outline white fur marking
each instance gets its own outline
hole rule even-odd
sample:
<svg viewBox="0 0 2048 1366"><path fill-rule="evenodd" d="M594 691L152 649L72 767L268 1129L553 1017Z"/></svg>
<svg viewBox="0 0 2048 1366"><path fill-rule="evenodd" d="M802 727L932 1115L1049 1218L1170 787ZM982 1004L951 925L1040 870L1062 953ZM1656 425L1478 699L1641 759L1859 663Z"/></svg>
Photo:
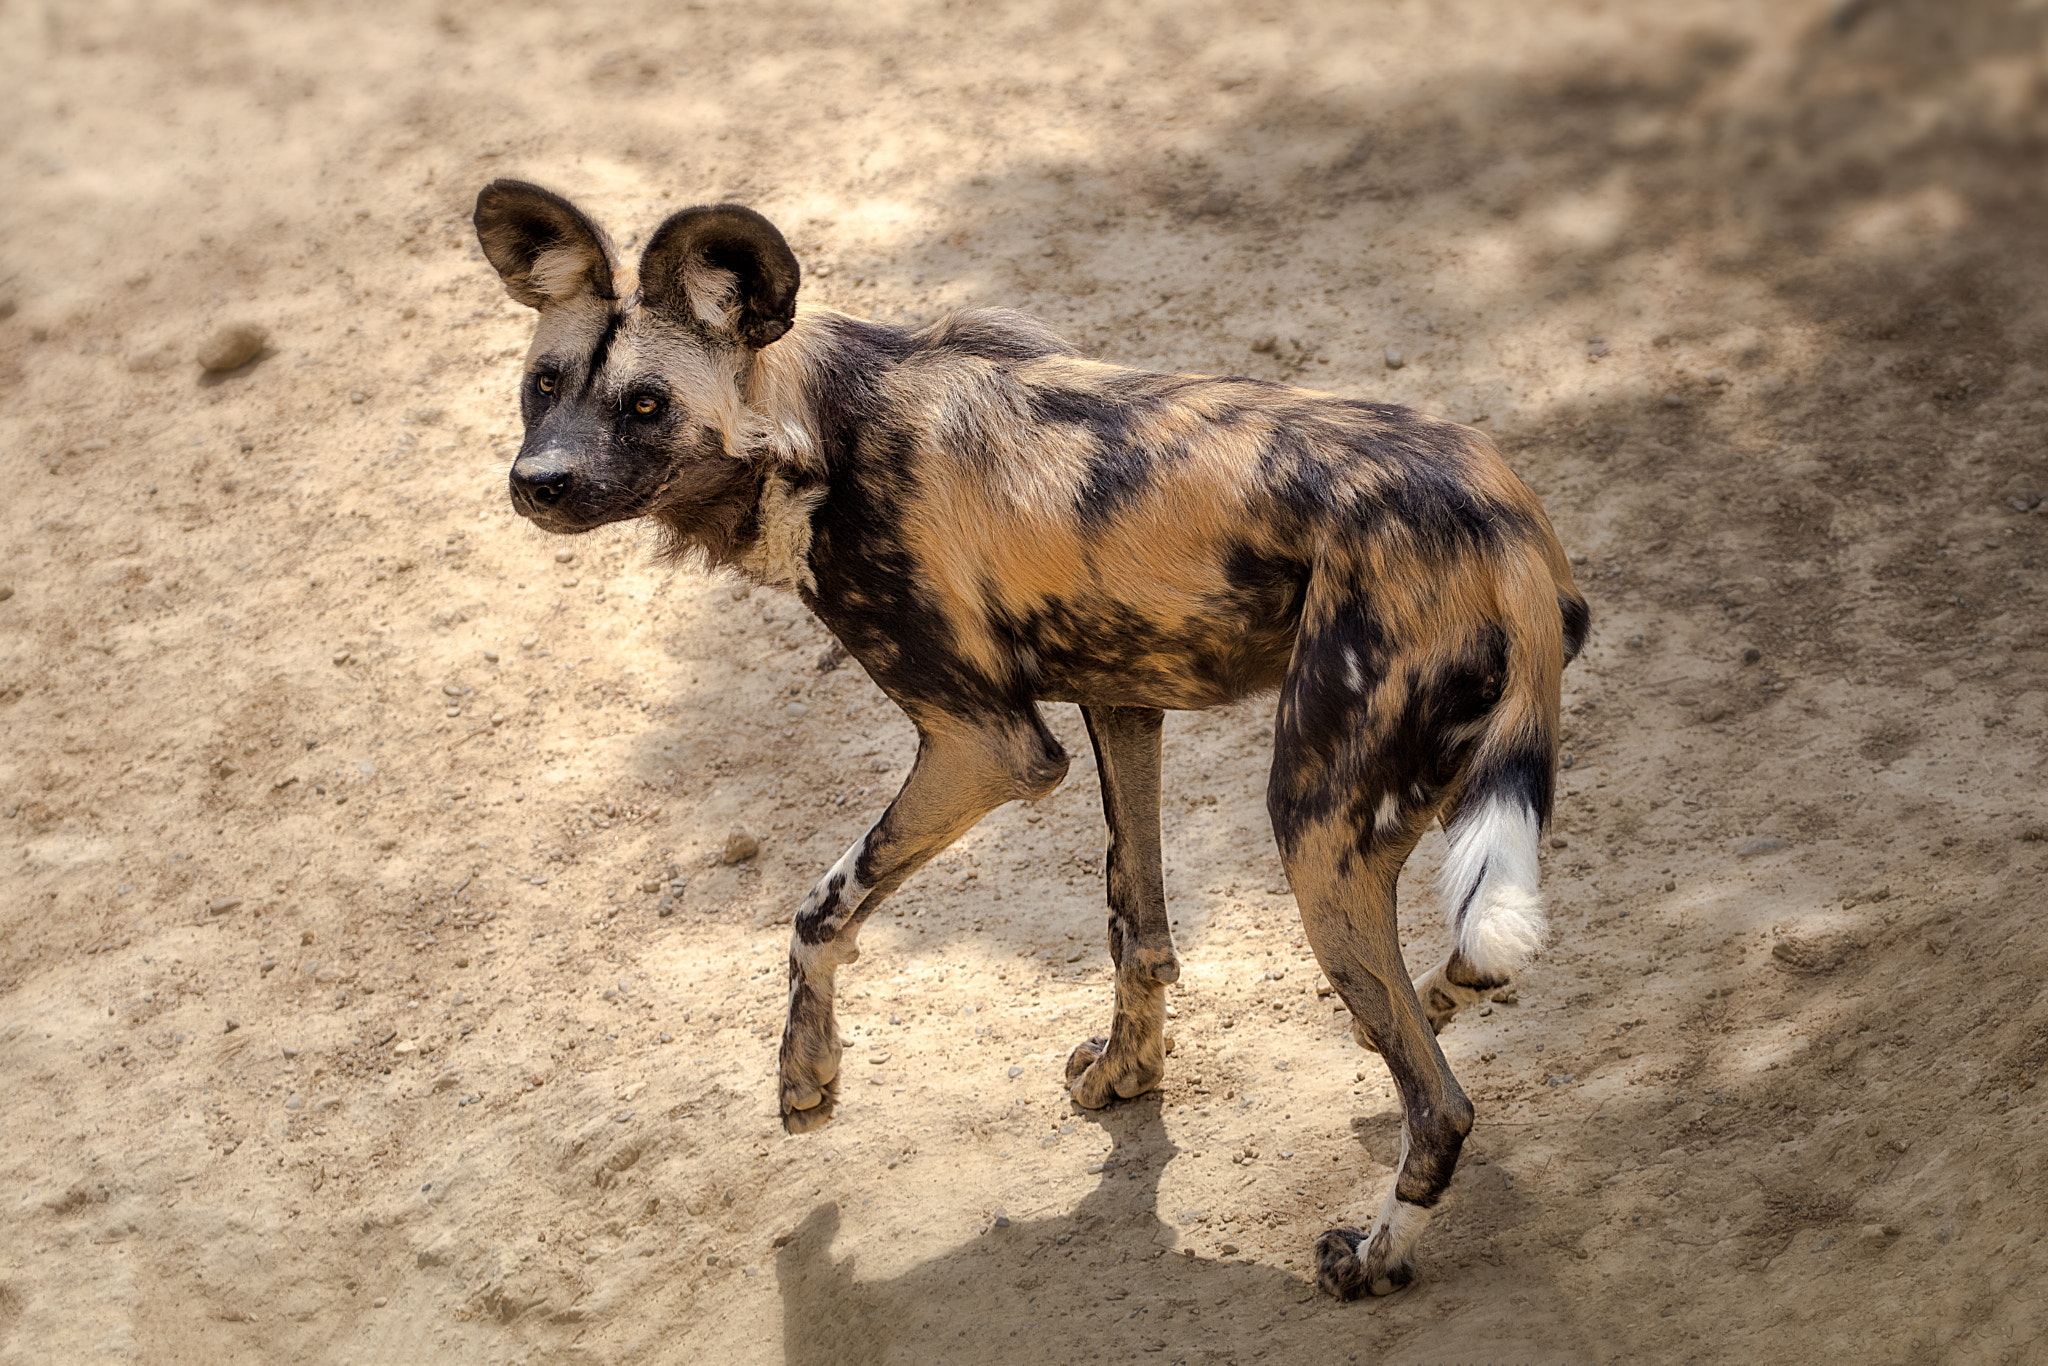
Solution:
<svg viewBox="0 0 2048 1366"><path fill-rule="evenodd" d="M1454 822L1449 832L1451 848L1443 866L1441 889L1449 904L1459 951L1480 972L1489 976L1509 975L1542 947L1547 927L1538 889L1539 828L1535 813L1521 803L1493 795Z"/></svg>
<svg viewBox="0 0 2048 1366"><path fill-rule="evenodd" d="M1359 663L1357 652L1353 647L1346 646L1344 650L1346 669L1346 680L1349 687L1354 693L1365 691L1365 681Z"/></svg>
<svg viewBox="0 0 2048 1366"><path fill-rule="evenodd" d="M825 495L822 485L797 493L780 473L771 473L765 481L759 506L760 535L741 563L744 571L771 586L792 590L801 587L816 592L816 583L808 561L812 536L811 516Z"/></svg>
<svg viewBox="0 0 2048 1366"><path fill-rule="evenodd" d="M1398 1266L1408 1260L1430 1218L1431 1211L1425 1207L1401 1202L1397 1195L1399 1173L1404 1169L1410 1152L1409 1130L1404 1120L1400 1155L1395 1164L1396 1186L1390 1189L1368 1234L1374 1241L1384 1230L1388 1239L1388 1267ZM1370 1251L1373 1242L1369 1241L1359 1249L1361 1257Z"/></svg>
<svg viewBox="0 0 2048 1366"><path fill-rule="evenodd" d="M1385 833L1394 827L1398 821L1400 806L1397 794L1389 792L1382 798L1375 815L1375 831L1381 833Z"/></svg>
<svg viewBox="0 0 2048 1366"><path fill-rule="evenodd" d="M1389 1252L1387 1263L1389 1268L1408 1262L1431 1216L1432 1210L1421 1206L1402 1202L1390 1192L1385 1206L1376 1220L1374 1232L1386 1231Z"/></svg>
<svg viewBox="0 0 2048 1366"><path fill-rule="evenodd" d="M843 879L838 896L841 921L850 917L871 890L857 879L856 870L869 841L871 831L852 844L808 893L796 914L799 920L816 910L826 899L832 880L836 877ZM791 958L807 975L820 967L833 966L842 961L851 961L857 954L850 937L839 937L817 944L806 944L793 928L790 949Z"/></svg>

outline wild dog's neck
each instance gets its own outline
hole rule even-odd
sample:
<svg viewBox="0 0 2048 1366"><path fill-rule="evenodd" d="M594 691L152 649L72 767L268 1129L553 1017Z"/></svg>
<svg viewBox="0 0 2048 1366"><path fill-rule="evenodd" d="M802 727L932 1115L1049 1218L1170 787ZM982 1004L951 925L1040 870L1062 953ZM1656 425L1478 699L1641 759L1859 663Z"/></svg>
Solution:
<svg viewBox="0 0 2048 1366"><path fill-rule="evenodd" d="M768 448L763 453L798 476L828 476L852 454L851 445L864 417L862 399L872 397L872 378L910 351L909 330L854 317L831 309L802 305L790 333L757 354L741 388L748 407L759 423L758 436Z"/></svg>
<svg viewBox="0 0 2048 1366"><path fill-rule="evenodd" d="M905 351L906 331L823 308L803 306L790 333L756 354L740 385L746 408L745 457L758 477L758 492L746 522L737 531L731 556L722 560L761 584L793 591L817 591L809 563L813 515L827 496L832 478L852 455L861 421L860 396L869 392L870 378Z"/></svg>

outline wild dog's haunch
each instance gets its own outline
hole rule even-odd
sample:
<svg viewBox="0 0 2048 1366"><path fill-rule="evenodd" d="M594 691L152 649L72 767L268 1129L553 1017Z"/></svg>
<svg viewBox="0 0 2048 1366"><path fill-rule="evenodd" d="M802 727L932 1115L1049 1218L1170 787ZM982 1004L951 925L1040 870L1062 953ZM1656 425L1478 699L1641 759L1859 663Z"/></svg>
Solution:
<svg viewBox="0 0 2048 1366"><path fill-rule="evenodd" d="M1161 1082L1165 988L1178 977L1160 869L1159 765L1162 714L1279 690L1269 813L1310 944L1364 1043L1384 1056L1405 1107L1403 1154L1393 1188L1371 1229L1331 1229L1317 1243L1321 1284L1343 1297L1392 1291L1412 1279L1414 1244L1453 1171L1474 1114L1434 1039L1459 1008L1499 985L1543 942L1537 837L1552 808L1560 673L1584 637L1588 616L1544 511L1482 433L1410 411L1246 378L1156 375L1084 359L1036 320L984 309L907 330L799 304L799 263L770 222L738 205L685 209L660 226L635 266L572 204L535 186L499 180L480 194L474 219L483 248L514 298L540 312L520 391L526 434L510 476L513 504L540 528L565 534L642 516L662 528L665 548L797 593L917 726L919 753L901 793L805 898L795 917L780 1064L781 1113L793 1133L832 1117L841 1061L832 985L867 916L916 869L1001 803L1050 793L1070 763L1036 710L1042 699L1081 705L1102 777L1115 1005L1108 1032L1075 1048L1066 1073L1076 1103L1098 1107ZM1451 838L1443 885L1456 947L1417 990L1404 967L1394 914L1397 873L1426 827L1441 818Z"/></svg>

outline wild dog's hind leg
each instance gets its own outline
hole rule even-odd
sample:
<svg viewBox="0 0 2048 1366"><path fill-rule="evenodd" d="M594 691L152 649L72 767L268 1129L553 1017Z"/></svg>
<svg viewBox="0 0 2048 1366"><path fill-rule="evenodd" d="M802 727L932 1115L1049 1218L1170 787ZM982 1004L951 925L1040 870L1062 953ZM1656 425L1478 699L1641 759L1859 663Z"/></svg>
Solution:
<svg viewBox="0 0 2048 1366"><path fill-rule="evenodd" d="M1091 1109L1147 1092L1163 1080L1165 987L1180 975L1165 907L1161 858L1159 802L1162 712L1150 708L1088 707L1082 710L1097 756L1109 842L1106 871L1109 945L1115 972L1115 1001L1110 1033L1077 1046L1065 1069L1075 1103Z"/></svg>
<svg viewBox="0 0 2048 1366"><path fill-rule="evenodd" d="M793 1134L819 1127L831 1118L836 1098L841 1049L833 1008L833 980L838 966L858 959L857 932L869 913L921 866L1003 801L1045 795L1065 776L1068 758L1033 710L980 726L948 717L920 719L920 748L903 789L868 833L848 850L808 895L794 918L789 964L789 1010L780 1050L780 1107L786 1129Z"/></svg>
<svg viewBox="0 0 2048 1366"><path fill-rule="evenodd" d="M1324 620L1303 630L1282 693L1267 805L1311 949L1351 1014L1355 1036L1384 1056L1404 1111L1403 1145L1394 1185L1370 1230L1341 1227L1324 1232L1316 1244L1319 1284L1341 1298L1387 1294L1408 1284L1414 1276L1413 1252L1432 1209L1448 1185L1475 1113L1440 1051L1402 957L1396 911L1397 876L1455 776L1455 746L1445 749L1414 703L1428 688L1408 661L1377 657L1367 642L1384 637L1356 603L1325 608ZM1315 619L1317 584L1312 584L1308 617Z"/></svg>

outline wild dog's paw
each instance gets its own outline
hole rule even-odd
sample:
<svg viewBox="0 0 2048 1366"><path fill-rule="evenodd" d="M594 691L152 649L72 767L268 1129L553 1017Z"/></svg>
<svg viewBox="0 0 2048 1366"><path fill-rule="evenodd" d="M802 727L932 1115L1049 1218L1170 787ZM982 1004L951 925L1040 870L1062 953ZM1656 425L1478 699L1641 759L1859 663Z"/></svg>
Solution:
<svg viewBox="0 0 2048 1366"><path fill-rule="evenodd" d="M1085 1109L1099 1109L1119 1098L1133 1098L1157 1087L1163 1078L1163 1060L1147 1061L1137 1058L1118 1058L1110 1054L1108 1036L1096 1036L1074 1048L1066 1064L1066 1078L1074 1102Z"/></svg>
<svg viewBox="0 0 2048 1366"><path fill-rule="evenodd" d="M1409 1285L1415 1277L1412 1260L1403 1260L1391 1266L1385 1264L1391 1241L1382 1230L1378 1234L1346 1226L1326 1230L1315 1243L1318 1285L1325 1291L1347 1302L1363 1295L1383 1296Z"/></svg>
<svg viewBox="0 0 2048 1366"><path fill-rule="evenodd" d="M1070 1055L1065 1068L1065 1078L1070 1085L1105 1054L1109 1043L1107 1036L1094 1036L1089 1040L1077 1046Z"/></svg>
<svg viewBox="0 0 2048 1366"><path fill-rule="evenodd" d="M782 1086L781 1101L782 1121L786 1132L793 1134L806 1133L822 1127L832 1119L836 1108L838 1084L837 1078L820 1086L800 1089L785 1080Z"/></svg>
<svg viewBox="0 0 2048 1366"><path fill-rule="evenodd" d="M823 1033L801 1028L794 1018L785 1028L779 1060L780 1107L786 1130L795 1134L820 1127L831 1118L836 1098L842 1046L828 1018Z"/></svg>
<svg viewBox="0 0 2048 1366"><path fill-rule="evenodd" d="M1459 984L1450 979L1445 966L1439 966L1415 987L1433 1033L1440 1034L1460 1010L1480 1000L1487 994L1485 990Z"/></svg>

